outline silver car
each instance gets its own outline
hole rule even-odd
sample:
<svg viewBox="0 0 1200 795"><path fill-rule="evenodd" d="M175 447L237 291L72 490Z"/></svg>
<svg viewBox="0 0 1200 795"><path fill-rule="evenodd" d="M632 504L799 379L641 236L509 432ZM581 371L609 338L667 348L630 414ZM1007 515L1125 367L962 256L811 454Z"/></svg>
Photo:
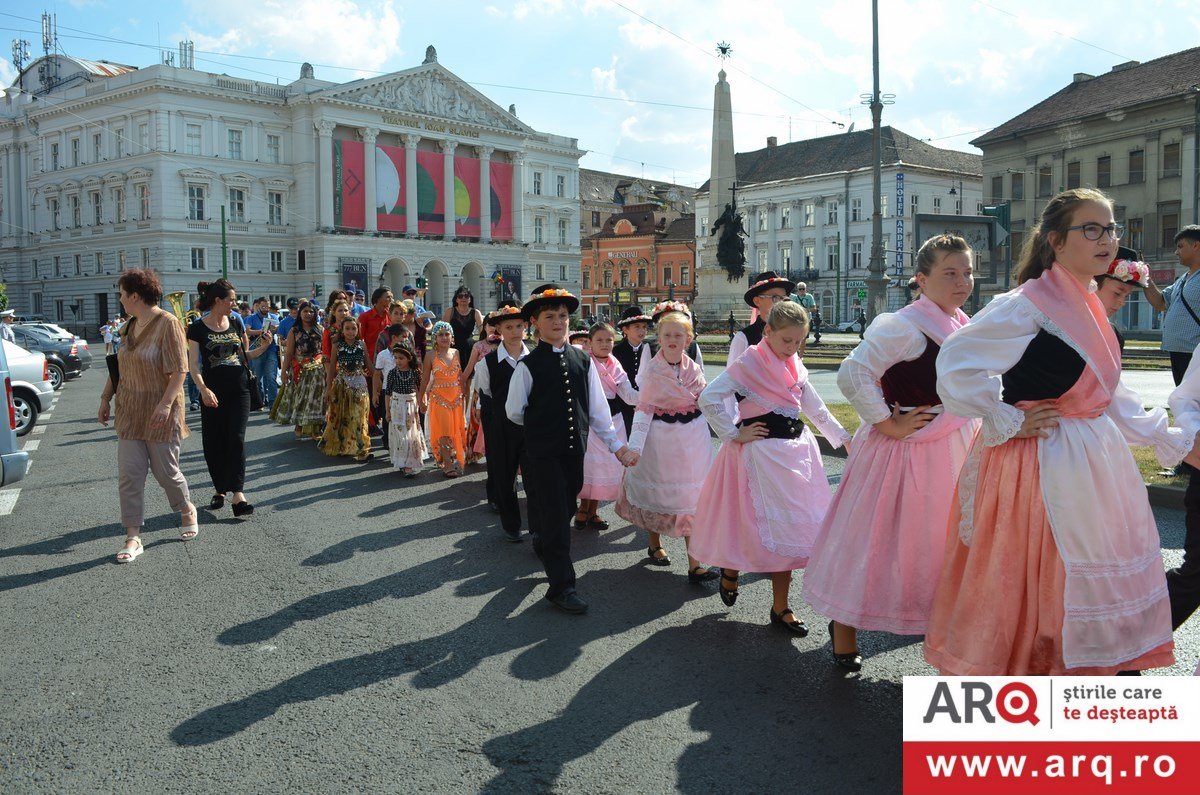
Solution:
<svg viewBox="0 0 1200 795"><path fill-rule="evenodd" d="M3 381L6 398L6 412L0 423L0 487L23 480L28 471L29 453L18 449L14 429L16 425L16 412L11 374L8 369L7 354L8 342L0 346L0 377Z"/></svg>
<svg viewBox="0 0 1200 795"><path fill-rule="evenodd" d="M3 340L4 355L7 361L8 371L12 393L11 405L15 418L13 429L18 437L29 433L35 425L40 414L49 410L52 405L54 392L45 355L40 352L27 351L16 344Z"/></svg>

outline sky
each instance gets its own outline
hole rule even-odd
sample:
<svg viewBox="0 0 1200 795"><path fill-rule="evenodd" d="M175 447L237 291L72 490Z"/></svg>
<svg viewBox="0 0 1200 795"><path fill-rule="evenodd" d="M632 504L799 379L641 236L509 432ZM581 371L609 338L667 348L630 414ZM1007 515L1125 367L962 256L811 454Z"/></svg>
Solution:
<svg viewBox="0 0 1200 795"><path fill-rule="evenodd" d="M717 43L730 43L733 54L724 64L731 87L736 151L761 149L772 134L781 143L870 128L870 114L861 97L872 90L870 0L744 0L719 4L705 0L443 0L439 3L380 0L184 0L163 3L138 0L0 0L0 31L6 39L27 38L34 59L42 52L40 13L56 13L59 49L73 56L140 66L152 65L184 39L194 41L196 69L287 84L298 77L301 62L312 62L318 79L342 82L417 66L432 43L442 65L505 108L515 103L520 119L540 131L575 137L586 154L581 166L697 187L709 174L713 87L718 70ZM892 96L882 121L938 146L978 152L968 142L1067 85L1076 71L1099 75L1129 60L1144 61L1200 45L1200 19L1193 0L1149 0L1135 3L1088 0L879 0L881 91ZM0 60L0 82L7 87L16 77L10 53Z"/></svg>

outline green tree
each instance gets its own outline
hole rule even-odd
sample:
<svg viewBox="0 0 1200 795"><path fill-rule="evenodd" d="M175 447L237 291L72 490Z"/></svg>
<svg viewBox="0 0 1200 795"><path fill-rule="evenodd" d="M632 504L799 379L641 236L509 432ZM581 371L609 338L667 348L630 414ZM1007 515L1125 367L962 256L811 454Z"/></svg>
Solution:
<svg viewBox="0 0 1200 795"><path fill-rule="evenodd" d="M8 308L8 300L6 292L6 285L2 282L0 282L0 312Z"/></svg>

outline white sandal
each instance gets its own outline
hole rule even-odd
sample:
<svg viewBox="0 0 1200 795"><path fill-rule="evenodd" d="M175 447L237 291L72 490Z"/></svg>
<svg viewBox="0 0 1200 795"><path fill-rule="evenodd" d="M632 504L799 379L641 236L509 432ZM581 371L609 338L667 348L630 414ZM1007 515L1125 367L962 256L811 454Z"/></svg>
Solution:
<svg viewBox="0 0 1200 795"><path fill-rule="evenodd" d="M125 564L131 562L141 555L144 549L140 536L127 537L126 544L130 541L136 541L136 546L132 549L123 549L115 555L117 564Z"/></svg>
<svg viewBox="0 0 1200 795"><path fill-rule="evenodd" d="M186 542L192 540L197 536L199 531L198 520L198 509L193 505L191 512L192 520L189 524L181 525L180 530L180 540Z"/></svg>

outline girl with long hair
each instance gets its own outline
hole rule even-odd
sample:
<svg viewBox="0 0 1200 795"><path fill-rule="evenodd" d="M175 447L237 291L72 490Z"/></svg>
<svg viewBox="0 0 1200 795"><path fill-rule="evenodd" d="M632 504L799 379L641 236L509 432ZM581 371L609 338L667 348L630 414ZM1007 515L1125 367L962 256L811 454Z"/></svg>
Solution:
<svg viewBox="0 0 1200 795"><path fill-rule="evenodd" d="M359 324L353 317L345 317L341 320L337 337L325 366L326 374L325 402L327 406L326 425L322 438L322 448L327 455L336 456L349 455L361 462L369 461L371 457L369 432L369 391L367 382L365 344L358 338ZM346 306L340 302L337 306Z"/></svg>

